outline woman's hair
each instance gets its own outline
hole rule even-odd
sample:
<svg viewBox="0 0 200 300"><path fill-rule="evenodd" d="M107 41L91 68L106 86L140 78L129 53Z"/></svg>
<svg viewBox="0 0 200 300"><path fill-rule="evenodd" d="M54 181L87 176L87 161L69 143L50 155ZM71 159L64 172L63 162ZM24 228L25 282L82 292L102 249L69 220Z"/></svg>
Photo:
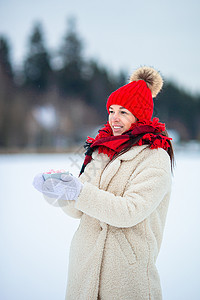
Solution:
<svg viewBox="0 0 200 300"><path fill-rule="evenodd" d="M169 153L171 164L171 169L173 172L174 165L175 163L174 152L172 143L169 139L168 143L169 141L170 146L167 150L168 155ZM162 131L162 135L169 137L167 130L166 129L163 133Z"/></svg>
<svg viewBox="0 0 200 300"><path fill-rule="evenodd" d="M145 134L141 134L136 137L129 140L126 147L123 149L117 154L113 156L113 160L114 159L119 156L125 153L130 150L130 148L136 144L142 137ZM167 150L168 155L170 156L171 166L171 170L173 173L173 170L175 162L173 146L170 140L168 141L170 145L170 146ZM166 130L161 133L153 133L156 134L162 134L164 136L169 137L167 130Z"/></svg>

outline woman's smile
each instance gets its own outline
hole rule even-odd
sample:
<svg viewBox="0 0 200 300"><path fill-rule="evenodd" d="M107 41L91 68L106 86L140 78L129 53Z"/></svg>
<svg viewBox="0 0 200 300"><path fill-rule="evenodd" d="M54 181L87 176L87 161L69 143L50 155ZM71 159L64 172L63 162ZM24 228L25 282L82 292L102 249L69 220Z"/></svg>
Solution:
<svg viewBox="0 0 200 300"><path fill-rule="evenodd" d="M111 125L112 130L114 135L117 135L117 132L119 135L120 131L124 130L123 129L123 126L115 125Z"/></svg>

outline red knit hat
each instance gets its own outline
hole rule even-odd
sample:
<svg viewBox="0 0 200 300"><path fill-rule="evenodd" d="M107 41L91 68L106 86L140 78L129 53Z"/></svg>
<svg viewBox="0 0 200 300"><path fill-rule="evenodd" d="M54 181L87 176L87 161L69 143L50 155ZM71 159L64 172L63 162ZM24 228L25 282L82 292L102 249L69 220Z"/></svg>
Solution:
<svg viewBox="0 0 200 300"><path fill-rule="evenodd" d="M155 69L148 67L143 67L138 69L131 75L130 79L130 83L126 84L115 91L109 96L106 106L108 111L110 106L115 104L120 105L127 109L140 121L145 120L151 120L153 113L153 109L154 105L153 102L153 98L158 94L162 87L163 83L162 77L160 75Z"/></svg>

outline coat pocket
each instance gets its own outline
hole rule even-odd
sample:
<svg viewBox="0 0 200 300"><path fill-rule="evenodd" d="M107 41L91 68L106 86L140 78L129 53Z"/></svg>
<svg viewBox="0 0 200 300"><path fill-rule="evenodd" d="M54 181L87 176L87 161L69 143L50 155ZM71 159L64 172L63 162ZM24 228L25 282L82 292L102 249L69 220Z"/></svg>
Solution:
<svg viewBox="0 0 200 300"><path fill-rule="evenodd" d="M116 229L112 229L112 231L119 244L121 249L127 260L129 264L134 264L136 261L136 256L133 249L131 245L127 239L123 231L120 229L114 228Z"/></svg>

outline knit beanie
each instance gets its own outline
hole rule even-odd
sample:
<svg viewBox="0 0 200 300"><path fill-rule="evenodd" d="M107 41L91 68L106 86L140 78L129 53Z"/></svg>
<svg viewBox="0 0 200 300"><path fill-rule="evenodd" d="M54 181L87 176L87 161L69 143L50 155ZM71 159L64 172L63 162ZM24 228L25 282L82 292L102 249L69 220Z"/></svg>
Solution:
<svg viewBox="0 0 200 300"><path fill-rule="evenodd" d="M106 106L109 114L109 107L112 105L119 105L127 109L140 121L147 120L151 120L153 113L153 108L154 106L153 101L153 97L156 97L163 85L163 80L159 73L154 69L150 67L145 66L138 69L131 75L129 83L121 87L115 91L109 96Z"/></svg>

